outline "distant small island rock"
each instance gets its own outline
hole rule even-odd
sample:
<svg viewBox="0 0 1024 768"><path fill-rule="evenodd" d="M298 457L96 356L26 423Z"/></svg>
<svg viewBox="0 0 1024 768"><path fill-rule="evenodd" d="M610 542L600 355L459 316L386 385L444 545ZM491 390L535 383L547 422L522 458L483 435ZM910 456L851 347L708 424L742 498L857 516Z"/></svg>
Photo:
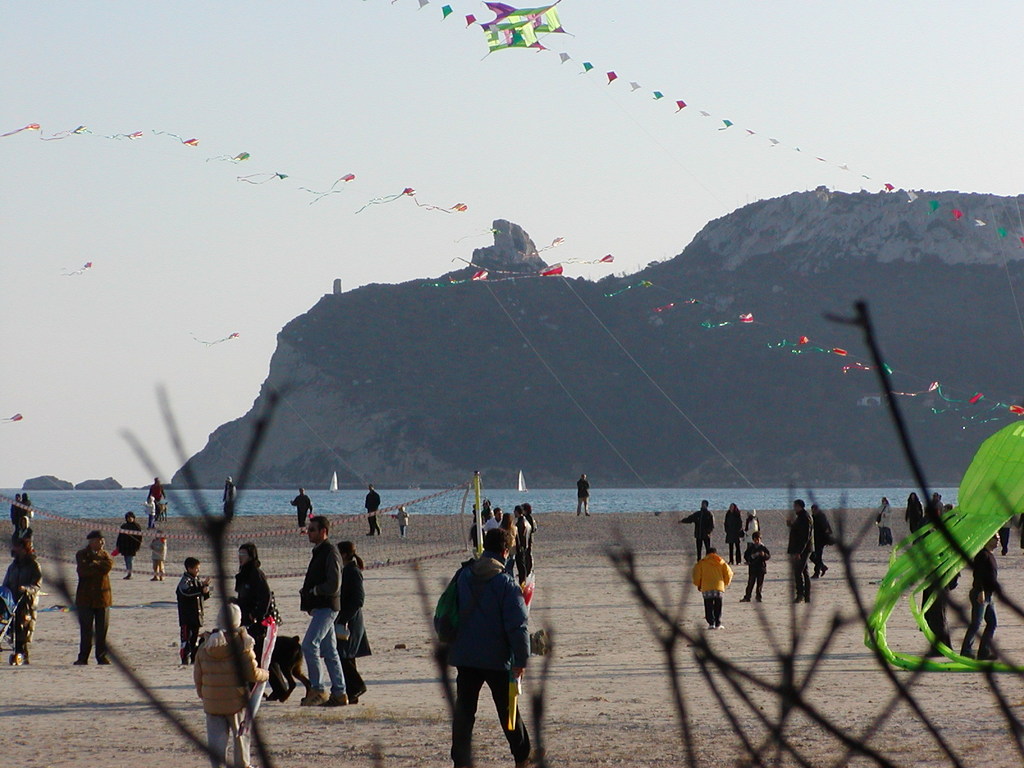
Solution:
<svg viewBox="0 0 1024 768"><path fill-rule="evenodd" d="M74 490L78 491L101 490L120 490L124 488L117 480L111 477L103 479L92 479L84 481L75 485Z"/></svg>
<svg viewBox="0 0 1024 768"><path fill-rule="evenodd" d="M60 479L54 476L39 476L25 480L22 486L22 490L30 490L34 491L43 490L74 490L74 486L71 482Z"/></svg>

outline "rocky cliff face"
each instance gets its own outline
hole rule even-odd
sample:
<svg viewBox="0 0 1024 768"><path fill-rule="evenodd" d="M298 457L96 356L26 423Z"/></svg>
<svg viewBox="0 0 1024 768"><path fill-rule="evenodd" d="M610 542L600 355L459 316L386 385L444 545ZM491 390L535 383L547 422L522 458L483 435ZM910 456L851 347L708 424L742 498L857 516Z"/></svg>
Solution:
<svg viewBox="0 0 1024 768"><path fill-rule="evenodd" d="M911 203L905 193L844 195L817 191L758 202L710 223L679 256L629 276L595 282L533 277L545 266L529 236L510 222L495 221L495 246L473 252L474 265L524 274L521 279L426 289L420 280L400 285L371 285L340 295L328 295L281 331L267 381L250 413L215 430L206 447L186 464L201 486L218 487L226 474L236 475L255 419L279 394L255 473L260 484L325 486L334 470L342 482L434 486L463 481L477 468L496 485L510 485L516 469L527 471L533 486L568 484L584 470L604 486L881 484L908 479L888 417L876 404L880 386L872 373L842 367L868 358L857 329L825 320L825 313L849 315L855 299L868 300L898 392L925 392L936 379L953 400L986 393L980 404L949 403L934 392L900 399L933 482L956 483L979 442L1011 417L1005 408L983 411L996 402L1019 402L1024 389L1019 351L1024 335L1016 305L1024 274L1017 232L1000 238L996 227L1008 226L1017 201L993 196L922 193ZM809 337L801 355L777 343ZM446 277L461 280L473 272L469 266ZM846 358L811 350L848 349ZM748 312L756 322L738 322Z"/></svg>

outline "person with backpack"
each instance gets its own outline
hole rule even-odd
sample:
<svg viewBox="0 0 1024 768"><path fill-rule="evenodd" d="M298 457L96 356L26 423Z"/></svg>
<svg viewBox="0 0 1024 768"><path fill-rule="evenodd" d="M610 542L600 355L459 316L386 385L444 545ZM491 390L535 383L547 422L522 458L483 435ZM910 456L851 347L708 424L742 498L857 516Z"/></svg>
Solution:
<svg viewBox="0 0 1024 768"><path fill-rule="evenodd" d="M517 768L527 768L531 748L530 739L521 715L514 717L514 727L509 728L510 682L522 681L530 649L527 613L523 593L513 577L503 571L512 543L512 532L500 528L487 531L483 537L484 552L480 557L465 564L453 578L458 604L457 632L449 649L448 664L457 668L451 755L455 768L472 767L472 734L480 692L485 682L490 689L497 713Z"/></svg>

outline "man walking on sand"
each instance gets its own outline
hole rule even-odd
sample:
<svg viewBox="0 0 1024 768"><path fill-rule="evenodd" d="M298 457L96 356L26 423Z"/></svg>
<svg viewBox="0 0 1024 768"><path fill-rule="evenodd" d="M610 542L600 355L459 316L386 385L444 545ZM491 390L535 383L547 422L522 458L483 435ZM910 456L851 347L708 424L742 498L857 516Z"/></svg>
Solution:
<svg viewBox="0 0 1024 768"><path fill-rule="evenodd" d="M99 665L109 665L106 641L112 597L109 574L113 566L112 557L103 549L104 537L98 529L87 534L87 546L76 553L77 572L79 579L76 595L76 611L78 615L80 630L80 649L75 665L86 665L95 639L96 659Z"/></svg>
<svg viewBox="0 0 1024 768"><path fill-rule="evenodd" d="M382 534L377 514L380 507L381 500L379 494L375 491L374 487L371 483L368 487L368 492L365 498L364 504L367 514L369 526L369 531L366 535L370 536Z"/></svg>
<svg viewBox="0 0 1024 768"><path fill-rule="evenodd" d="M792 564L795 587L795 597L794 602L810 603L810 580L807 564L814 548L814 537L813 522L803 500L798 499L794 501L794 518L790 526L789 538L787 552Z"/></svg>
<svg viewBox="0 0 1024 768"><path fill-rule="evenodd" d="M579 517L582 511L586 516L590 516L589 509L589 491L590 485L587 476L584 472L577 482L577 508L576 513Z"/></svg>
<svg viewBox="0 0 1024 768"><path fill-rule="evenodd" d="M315 516L310 519L307 526L308 541L314 545L311 558L300 594L300 609L310 614L312 618L302 643L302 651L308 670L310 691L300 702L302 706L319 706L332 707L348 705L344 676L335 639L334 622L340 610L342 561L340 553L328 539L329 523L325 516ZM327 682L323 680L322 658L327 671L331 692L327 694Z"/></svg>
<svg viewBox="0 0 1024 768"><path fill-rule="evenodd" d="M307 521L312 514L313 508L313 504L311 500L305 493L304 488L298 488L298 495L289 503L296 508L297 521L299 528L305 529Z"/></svg>
<svg viewBox="0 0 1024 768"><path fill-rule="evenodd" d="M487 684L517 768L529 766L530 740L521 713L517 713L513 729L508 727L510 681L522 681L529 653L528 619L522 591L512 576L503 571L512 543L511 531L495 528L484 534L484 553L458 573L457 582L460 617L458 634L449 652L448 664L457 667L456 696L453 721L451 755L455 768L468 768L474 765L472 754L472 734L481 687Z"/></svg>

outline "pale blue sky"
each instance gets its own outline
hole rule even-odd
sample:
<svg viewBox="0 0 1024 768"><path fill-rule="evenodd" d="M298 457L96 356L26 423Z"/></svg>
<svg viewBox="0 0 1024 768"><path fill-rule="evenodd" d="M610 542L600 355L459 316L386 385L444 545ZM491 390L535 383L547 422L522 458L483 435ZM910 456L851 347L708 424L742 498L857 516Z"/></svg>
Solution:
<svg viewBox="0 0 1024 768"><path fill-rule="evenodd" d="M886 180L900 187L1016 194L1022 177L1019 32L1024 15L1019 3L885 2L626 2L563 0L558 9L569 33L543 39L552 52L509 50L489 55L479 28L465 29L464 14L490 18L481 2L451 2L456 14L441 22L441 1L418 10L416 0L335 2L7 3L0 33L0 133L34 122L48 135L84 124L97 134L44 143L32 131L0 139L0 275L5 290L0 317L0 417L23 412L20 424L0 424L0 487L17 486L27 477L50 472L72 481L112 475L125 484L142 484L150 477L118 433L130 428L149 446L165 476L178 467L157 413L155 386L167 385L190 453L202 447L213 428L246 412L266 375L277 332L341 278L346 288L439 275L488 238L455 239L484 230L497 217L521 223L539 244L565 237L548 261L616 255L616 271L677 255L704 223L751 201L824 185L844 190L879 189ZM418 209L408 199L353 214L367 200L414 186L422 203L469 205L469 212L449 216ZM314 204L297 186L324 188L349 171L358 176L342 193ZM258 187L236 182L236 175L278 171L291 178ZM201 139L199 149L184 147L153 129ZM191 338L216 339L236 331L241 338L208 349ZM140 142L109 141L98 135L146 131ZM203 160L245 151L253 157L238 165ZM566 273L602 277L607 268L578 267ZM60 275L89 261L95 268L78 278ZM670 103L679 97L691 105L678 115ZM621 79L606 87L607 69ZM722 117L736 125L718 132ZM580 75L585 59L596 69Z"/></svg>

